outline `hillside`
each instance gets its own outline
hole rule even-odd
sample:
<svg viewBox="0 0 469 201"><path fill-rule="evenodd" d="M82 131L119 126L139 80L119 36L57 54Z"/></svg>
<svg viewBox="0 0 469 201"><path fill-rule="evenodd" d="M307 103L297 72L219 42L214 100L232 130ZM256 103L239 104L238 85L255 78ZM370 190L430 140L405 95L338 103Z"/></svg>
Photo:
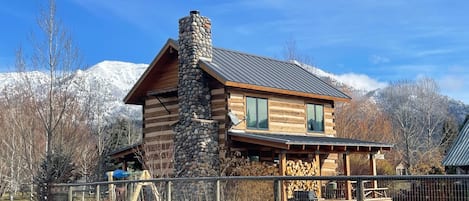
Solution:
<svg viewBox="0 0 469 201"><path fill-rule="evenodd" d="M93 94L94 101L100 102L101 115L105 118L108 118L118 116L129 117L135 119L140 119L141 115L141 110L140 106L129 105L125 105L122 100L148 66L147 64L139 64L117 61L103 61L85 70L78 70L71 75L74 84L71 90L78 94L84 94L80 91L86 91ZM19 74L20 73L0 73L0 89L8 93L15 93L14 86L18 83L23 83L24 77ZM48 75L43 72L34 71L27 73L28 80L32 82L33 87L42 87L46 84L48 84ZM84 96L81 101L86 101Z"/></svg>
<svg viewBox="0 0 469 201"><path fill-rule="evenodd" d="M127 62L115 61L103 61L85 70L78 70L72 76L77 84L74 90L85 89L92 91L95 96L105 109L102 115L106 118L118 116L129 117L135 119L140 119L141 115L141 110L139 106L125 105L122 100L148 66L147 64L136 64ZM386 87L386 83L379 82L365 75L349 73L351 74L337 75L326 72L316 67L300 63L296 61L292 61L301 66L308 71L337 86L347 88L365 94L369 94L371 99L382 88ZM10 92L15 83L21 82L21 76L17 73L0 73L0 89ZM456 114L459 122L463 121L465 115L469 113L469 106L460 101L449 98L450 108L451 113ZM46 84L47 74L35 71L27 73L34 79L33 84L39 86Z"/></svg>

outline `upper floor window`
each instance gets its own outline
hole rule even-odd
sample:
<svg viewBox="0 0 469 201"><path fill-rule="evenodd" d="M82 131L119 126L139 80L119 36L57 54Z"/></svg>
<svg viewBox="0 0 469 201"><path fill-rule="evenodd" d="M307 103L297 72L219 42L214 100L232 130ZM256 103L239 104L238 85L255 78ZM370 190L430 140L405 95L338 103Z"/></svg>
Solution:
<svg viewBox="0 0 469 201"><path fill-rule="evenodd" d="M324 130L324 107L323 105L315 104L307 104L307 129L308 131L319 132L323 132Z"/></svg>
<svg viewBox="0 0 469 201"><path fill-rule="evenodd" d="M247 126L248 128L259 129L268 129L268 114L267 99L262 98L246 97L246 118Z"/></svg>

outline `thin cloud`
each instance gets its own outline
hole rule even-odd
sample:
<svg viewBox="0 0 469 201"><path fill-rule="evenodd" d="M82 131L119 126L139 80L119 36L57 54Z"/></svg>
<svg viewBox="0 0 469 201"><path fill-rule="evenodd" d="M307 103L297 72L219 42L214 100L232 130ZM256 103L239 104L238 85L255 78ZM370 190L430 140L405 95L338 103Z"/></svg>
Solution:
<svg viewBox="0 0 469 201"><path fill-rule="evenodd" d="M450 91L457 91L465 88L466 82L467 84L467 79L469 79L469 77L465 76L453 75L446 75L441 78L440 78L438 82L441 86L441 87Z"/></svg>
<svg viewBox="0 0 469 201"><path fill-rule="evenodd" d="M386 57L377 55L372 55L370 58L370 62L373 64L381 64L390 62L390 59Z"/></svg>
<svg viewBox="0 0 469 201"><path fill-rule="evenodd" d="M455 51L455 49L428 49L430 50L425 50L418 52L415 53L415 56L420 57L434 56L435 55L447 54L451 53Z"/></svg>

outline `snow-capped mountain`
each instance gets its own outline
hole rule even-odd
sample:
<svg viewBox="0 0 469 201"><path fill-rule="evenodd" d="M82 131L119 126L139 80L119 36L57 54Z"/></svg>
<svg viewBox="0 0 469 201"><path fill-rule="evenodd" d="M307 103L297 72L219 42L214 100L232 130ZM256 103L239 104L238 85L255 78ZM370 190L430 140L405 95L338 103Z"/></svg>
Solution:
<svg viewBox="0 0 469 201"><path fill-rule="evenodd" d="M102 106L97 112L105 118L120 116L124 116L136 119L140 119L141 115L141 108L138 106L128 105L124 104L123 99L137 81L148 66L148 64L139 64L117 61L103 61L93 66L86 70L79 70L74 73L71 78L75 84L72 90L79 91L85 91L93 94L94 100ZM292 61L317 76L330 82L337 86L343 86L353 90L371 94L375 94L381 88L386 87L386 83L379 82L365 75L355 74L351 73L349 74L337 75L326 72L316 67L311 66L294 61ZM12 91L15 84L21 82L22 78L21 74L17 73L0 73L0 90ZM35 71L28 72L28 76L34 81L30 84L40 87L47 83L47 74L42 72ZM460 101L452 101L450 107L452 111L459 111L458 117L463 118L469 111L469 107Z"/></svg>
<svg viewBox="0 0 469 201"><path fill-rule="evenodd" d="M125 105L123 99L133 86L148 66L148 64L139 64L117 61L103 61L85 70L78 70L70 75L73 84L70 90L78 94L93 94L87 97L82 97L82 101L96 101L100 106L98 113L104 118L115 116L122 116L139 119L141 110L140 106ZM20 83L24 83L25 74L13 72L14 73L0 73L0 90L4 90L14 94L14 87ZM28 80L34 86L38 88L38 93L48 82L48 74L43 72L33 71L26 74ZM83 100L90 97L94 100Z"/></svg>
<svg viewBox="0 0 469 201"><path fill-rule="evenodd" d="M140 106L128 105L124 104L123 99L137 81L148 66L148 64L136 64L127 62L115 61L103 61L83 71L78 69L73 78L77 84L76 89L80 88L92 93L95 94L95 101L104 103L103 111L99 111L104 113L103 117L118 116L124 116L136 119L140 119L141 114L141 110Z"/></svg>

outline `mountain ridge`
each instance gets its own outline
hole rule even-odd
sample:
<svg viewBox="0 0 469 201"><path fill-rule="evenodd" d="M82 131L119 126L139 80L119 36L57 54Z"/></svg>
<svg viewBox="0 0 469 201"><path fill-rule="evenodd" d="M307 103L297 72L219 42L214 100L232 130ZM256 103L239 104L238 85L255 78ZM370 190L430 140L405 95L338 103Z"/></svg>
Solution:
<svg viewBox="0 0 469 201"><path fill-rule="evenodd" d="M124 104L123 99L147 68L149 64L138 64L122 61L105 60L96 64L85 70L78 70L74 72L72 76L75 81L78 88L82 87L94 91L94 95L102 98L97 102L102 102L106 109L103 115L108 118L116 116L121 116L136 119L141 119L141 110L140 106L128 105ZM359 91L365 94L374 94L382 88L387 87L386 83L379 82L365 75L352 73L340 75L336 75L325 71L319 68L296 61L291 61L311 73L323 79L327 80L336 86L341 86L353 89L355 91ZM14 86L15 83L20 82L21 77L19 73L12 72L0 73L0 90L7 90ZM469 106L462 102L448 97L451 103L450 108L453 112L457 113L459 119L463 118L469 111ZM38 82L33 84L44 84L43 79L47 79L47 74L37 71L31 71L29 75L35 77Z"/></svg>

